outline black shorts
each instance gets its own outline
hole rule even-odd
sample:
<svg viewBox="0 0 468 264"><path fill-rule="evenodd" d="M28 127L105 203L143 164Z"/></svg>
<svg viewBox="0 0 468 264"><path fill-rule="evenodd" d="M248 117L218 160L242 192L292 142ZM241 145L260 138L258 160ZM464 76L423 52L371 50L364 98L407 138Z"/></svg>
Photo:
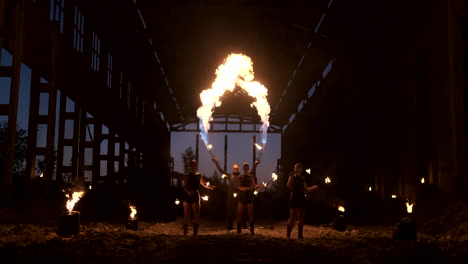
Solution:
<svg viewBox="0 0 468 264"><path fill-rule="evenodd" d="M254 200L254 195L252 191L239 191L239 194L237 198L238 198L238 202L242 204L252 204Z"/></svg>
<svg viewBox="0 0 468 264"><path fill-rule="evenodd" d="M290 197L289 204L290 208L305 208L306 206L305 198L304 195L291 195Z"/></svg>
<svg viewBox="0 0 468 264"><path fill-rule="evenodd" d="M200 200L200 196L198 191L196 192L194 193L196 194L190 195L188 193L184 192L183 202L190 203L198 203Z"/></svg>

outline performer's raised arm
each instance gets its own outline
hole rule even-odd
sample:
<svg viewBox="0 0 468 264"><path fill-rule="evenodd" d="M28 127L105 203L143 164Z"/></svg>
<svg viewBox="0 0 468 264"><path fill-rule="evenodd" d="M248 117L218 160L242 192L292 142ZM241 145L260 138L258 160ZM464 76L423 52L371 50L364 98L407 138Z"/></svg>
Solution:
<svg viewBox="0 0 468 264"><path fill-rule="evenodd" d="M221 174L227 174L227 172L223 169L219 163L219 162L215 156L213 154L212 159L212 161L215 163L216 167Z"/></svg>

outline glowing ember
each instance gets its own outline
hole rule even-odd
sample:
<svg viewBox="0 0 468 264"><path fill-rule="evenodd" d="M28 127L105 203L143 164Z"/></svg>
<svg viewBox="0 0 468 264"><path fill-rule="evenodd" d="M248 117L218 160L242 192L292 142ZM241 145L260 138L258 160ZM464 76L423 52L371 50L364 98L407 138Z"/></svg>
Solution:
<svg viewBox="0 0 468 264"><path fill-rule="evenodd" d="M413 204L409 204L409 202L406 203L407 211L408 213L412 213L412 210Z"/></svg>
<svg viewBox="0 0 468 264"><path fill-rule="evenodd" d="M212 150L213 146L212 144L208 144L207 147L208 150Z"/></svg>
<svg viewBox="0 0 468 264"><path fill-rule="evenodd" d="M206 195L201 197L203 199L201 200L208 201L209 197Z"/></svg>
<svg viewBox="0 0 468 264"><path fill-rule="evenodd" d="M137 213L136 207L132 205L129 206L131 207L129 207L131 211L130 215L130 219L133 220L134 220Z"/></svg>
<svg viewBox="0 0 468 264"><path fill-rule="evenodd" d="M254 195L257 195L258 193L258 191L254 191Z"/></svg>
<svg viewBox="0 0 468 264"><path fill-rule="evenodd" d="M263 148L263 147L256 143L255 144L255 145L258 150L262 150Z"/></svg>
<svg viewBox="0 0 468 264"><path fill-rule="evenodd" d="M425 178L421 178L421 183L424 184L425 182Z"/></svg>
<svg viewBox="0 0 468 264"><path fill-rule="evenodd" d="M310 169L306 169L306 171L309 175L311 173L311 169L309 168Z"/></svg>
<svg viewBox="0 0 468 264"><path fill-rule="evenodd" d="M372 187L368 187L370 188L367 190L372 191Z"/></svg>
<svg viewBox="0 0 468 264"><path fill-rule="evenodd" d="M326 176L325 181L326 184L331 183L331 181L329 177L327 177Z"/></svg>
<svg viewBox="0 0 468 264"><path fill-rule="evenodd" d="M206 185L209 186L210 186L210 182L206 182Z"/></svg>
<svg viewBox="0 0 468 264"><path fill-rule="evenodd" d="M222 174L222 176L221 176L223 179L228 177L227 176L226 174Z"/></svg>
<svg viewBox="0 0 468 264"><path fill-rule="evenodd" d="M42 178L43 177L43 173L41 173L39 177Z"/></svg>
<svg viewBox="0 0 468 264"><path fill-rule="evenodd" d="M270 107L267 99L268 89L259 83L254 81L253 62L249 57L242 54L230 54L225 60L225 62L218 67L216 71L217 76L210 88L203 91L200 95L202 106L198 108L197 115L200 119L201 132L200 134L203 141L208 145L208 134L209 120L211 119L214 108L221 105L220 97L227 91L232 92L237 85L256 100L250 105L256 108L259 115L263 123L260 129L262 136L261 143L266 144L267 130L269 126L269 121Z"/></svg>
<svg viewBox="0 0 468 264"><path fill-rule="evenodd" d="M237 193L234 193L233 196L236 197L237 197Z"/></svg>
<svg viewBox="0 0 468 264"><path fill-rule="evenodd" d="M92 189L92 185L90 185L89 187L90 191Z"/></svg>
<svg viewBox="0 0 468 264"><path fill-rule="evenodd" d="M84 192L82 191L80 192L75 192L73 193L71 199L70 197L67 193L66 196L69 199L66 204L66 207L70 215L75 205L84 194Z"/></svg>
<svg viewBox="0 0 468 264"><path fill-rule="evenodd" d="M391 198L395 199L396 198L398 197L394 194L392 194Z"/></svg>
<svg viewBox="0 0 468 264"><path fill-rule="evenodd" d="M175 201L176 206L177 205L181 204L180 203L180 202L177 198Z"/></svg>
<svg viewBox="0 0 468 264"><path fill-rule="evenodd" d="M339 206L338 209L339 211L344 212L345 212L345 208L343 206Z"/></svg>

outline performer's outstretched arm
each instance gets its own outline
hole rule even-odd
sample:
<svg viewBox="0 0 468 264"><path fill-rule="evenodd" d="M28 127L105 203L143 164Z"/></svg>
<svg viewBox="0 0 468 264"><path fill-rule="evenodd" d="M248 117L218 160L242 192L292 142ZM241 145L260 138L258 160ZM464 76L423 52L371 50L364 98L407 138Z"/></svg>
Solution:
<svg viewBox="0 0 468 264"><path fill-rule="evenodd" d="M223 169L219 163L219 162L215 156L213 154L212 159L212 161L215 163L216 167L221 174L227 174L227 172Z"/></svg>

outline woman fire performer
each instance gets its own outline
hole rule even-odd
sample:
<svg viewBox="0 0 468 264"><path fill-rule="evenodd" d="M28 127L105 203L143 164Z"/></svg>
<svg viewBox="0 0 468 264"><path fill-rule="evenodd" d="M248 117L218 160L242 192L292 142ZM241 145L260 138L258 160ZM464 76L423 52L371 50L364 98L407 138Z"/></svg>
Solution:
<svg viewBox="0 0 468 264"><path fill-rule="evenodd" d="M250 167L248 163L243 163L243 174L239 175L238 182L238 187L239 191L237 209L237 233L241 233L242 221L244 214L245 209L247 206L247 212L249 221L250 229L250 233L254 234L254 200L254 191L262 188L266 186L262 185L256 185L255 178L253 174L249 172ZM258 159L254 165L255 168L260 161Z"/></svg>
<svg viewBox="0 0 468 264"><path fill-rule="evenodd" d="M188 224L190 217L191 209L194 217L192 222L193 226L193 235L197 235L200 219L200 201L199 186L201 185L208 189L213 190L215 186L208 186L203 178L200 173L196 171L197 169L197 161L193 159L190 163L190 172L184 176L184 194L183 203L184 210L183 231L185 236L188 231Z"/></svg>
<svg viewBox="0 0 468 264"><path fill-rule="evenodd" d="M305 191L310 192L314 190L319 189L318 185L314 185L310 187L307 186L305 177L303 174L303 166L300 162L294 165L294 171L290 173L290 175L287 184L287 188L291 190L290 199L290 217L287 224L287 236L289 240L296 219L299 218L298 229L298 239L303 239L303 228L306 209L305 202Z"/></svg>

